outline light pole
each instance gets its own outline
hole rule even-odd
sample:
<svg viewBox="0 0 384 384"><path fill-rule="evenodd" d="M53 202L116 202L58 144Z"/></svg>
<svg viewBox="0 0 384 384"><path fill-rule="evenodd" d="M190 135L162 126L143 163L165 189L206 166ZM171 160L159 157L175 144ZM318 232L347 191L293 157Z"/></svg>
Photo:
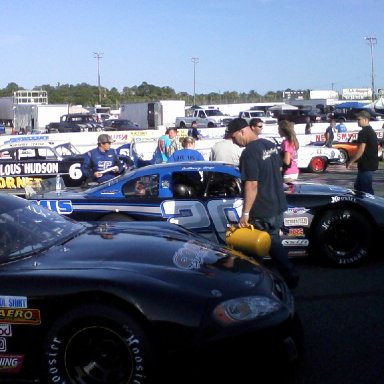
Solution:
<svg viewBox="0 0 384 384"><path fill-rule="evenodd" d="M192 61L194 65L193 78L193 105L196 105L195 93L196 79L196 64L199 63L199 58L197 57L192 57L191 60Z"/></svg>
<svg viewBox="0 0 384 384"><path fill-rule="evenodd" d="M373 49L373 45L377 44L377 38L375 37L364 37L370 47L371 63L371 72L372 90L372 98L373 102L375 99L375 95L374 78L374 66Z"/></svg>
<svg viewBox="0 0 384 384"><path fill-rule="evenodd" d="M99 62L100 60L103 56L103 52L94 52L94 58L98 59L97 60L97 64L98 82L99 99L99 103L101 106L101 93L100 76L100 71Z"/></svg>

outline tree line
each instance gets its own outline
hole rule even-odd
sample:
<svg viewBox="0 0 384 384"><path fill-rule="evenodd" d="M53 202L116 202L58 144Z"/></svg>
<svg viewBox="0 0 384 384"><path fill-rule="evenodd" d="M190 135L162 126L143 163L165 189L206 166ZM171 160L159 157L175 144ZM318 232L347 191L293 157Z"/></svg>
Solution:
<svg viewBox="0 0 384 384"><path fill-rule="evenodd" d="M206 94L199 94L191 95L186 92L177 92L172 88L167 86L161 87L143 82L140 86L124 87L121 93L116 87L108 88L95 86L84 83L74 85L58 83L56 86L45 84L39 86L35 86L32 90L45 90L48 94L48 99L50 104L61 104L91 106L99 104L99 101L101 97L101 105L117 109L120 105L125 103L148 102L162 100L184 100L187 105L192 105L195 99L195 104L207 105L205 104L222 104L264 102L278 102L283 101L283 93L292 90L288 89L274 92L270 91L263 95L253 90L246 92L227 91L222 93L213 92ZM16 91L26 89L13 82L8 84L5 88L0 89L0 97L10 97ZM308 100L310 90L304 90L304 98Z"/></svg>

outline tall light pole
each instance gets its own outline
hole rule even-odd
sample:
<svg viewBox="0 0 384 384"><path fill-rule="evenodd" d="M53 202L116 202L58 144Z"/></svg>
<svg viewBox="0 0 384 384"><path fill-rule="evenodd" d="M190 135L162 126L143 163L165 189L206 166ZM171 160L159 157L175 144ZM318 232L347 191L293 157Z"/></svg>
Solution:
<svg viewBox="0 0 384 384"><path fill-rule="evenodd" d="M98 83L99 99L99 103L101 106L101 93L100 76L100 71L99 62L100 60L103 56L103 52L94 52L93 55L95 56L93 57L97 59L97 65Z"/></svg>
<svg viewBox="0 0 384 384"><path fill-rule="evenodd" d="M375 99L375 95L374 78L374 66L373 49L373 45L377 44L377 38L375 37L364 37L370 47L371 63L371 72L372 90L372 98L373 102Z"/></svg>
<svg viewBox="0 0 384 384"><path fill-rule="evenodd" d="M193 78L193 105L196 105L195 93L196 89L195 90L196 82L196 64L199 63L199 58L197 57L192 57L191 60L192 61L194 65Z"/></svg>

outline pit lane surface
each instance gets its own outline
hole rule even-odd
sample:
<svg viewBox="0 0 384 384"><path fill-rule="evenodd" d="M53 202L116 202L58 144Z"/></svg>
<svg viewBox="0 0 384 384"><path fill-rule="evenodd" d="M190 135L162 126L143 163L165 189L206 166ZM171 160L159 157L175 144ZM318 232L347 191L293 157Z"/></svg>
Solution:
<svg viewBox="0 0 384 384"><path fill-rule="evenodd" d="M183 380L178 382L190 383L253 384L259 383L304 384L384 384L384 255L382 250L378 250L377 258L357 267L342 269L325 266L320 266L309 260L295 260L301 275L301 280L294 292L297 310L303 324L304 338L304 349L299 360L291 370L284 368L279 361L272 361L261 369L252 363L252 358L243 364L235 364L233 357L239 352L235 350L225 359L220 361L211 360L207 362L205 367L194 365L193 360L181 376ZM352 189L357 169L346 170L345 165L331 165L324 174L301 173L300 180L350 186ZM380 169L374 173L374 186L375 194L384 197L384 163L380 161ZM247 352L252 357L252 348Z"/></svg>

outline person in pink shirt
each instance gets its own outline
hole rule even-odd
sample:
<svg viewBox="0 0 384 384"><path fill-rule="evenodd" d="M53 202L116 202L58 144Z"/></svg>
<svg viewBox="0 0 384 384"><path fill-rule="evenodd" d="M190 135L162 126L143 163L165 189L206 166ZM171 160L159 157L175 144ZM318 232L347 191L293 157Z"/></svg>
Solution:
<svg viewBox="0 0 384 384"><path fill-rule="evenodd" d="M281 120L278 124L279 135L284 138L281 144L281 152L283 164L283 168L282 172L283 176L283 179L285 183L293 181L298 179L299 173L297 162L297 152L299 148L299 143L296 136L294 129L294 124L286 120Z"/></svg>

